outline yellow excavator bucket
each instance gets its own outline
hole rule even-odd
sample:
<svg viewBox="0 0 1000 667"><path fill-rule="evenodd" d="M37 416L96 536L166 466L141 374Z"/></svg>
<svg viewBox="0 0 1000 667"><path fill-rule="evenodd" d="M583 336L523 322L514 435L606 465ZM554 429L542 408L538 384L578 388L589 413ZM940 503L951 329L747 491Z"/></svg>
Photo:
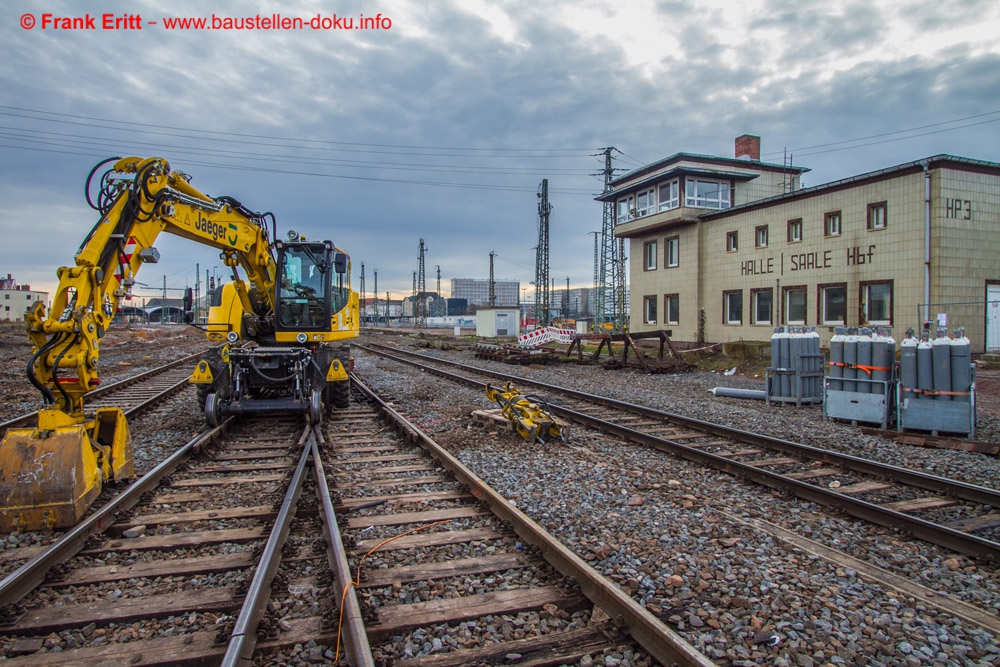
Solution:
<svg viewBox="0 0 1000 667"><path fill-rule="evenodd" d="M107 479L120 480L134 475L130 436L121 409L111 408L99 411L95 420L79 423L67 423L66 415L57 410L44 410L39 413L39 428L9 430L0 445L0 532L72 527L80 520L101 491L103 481Z"/></svg>

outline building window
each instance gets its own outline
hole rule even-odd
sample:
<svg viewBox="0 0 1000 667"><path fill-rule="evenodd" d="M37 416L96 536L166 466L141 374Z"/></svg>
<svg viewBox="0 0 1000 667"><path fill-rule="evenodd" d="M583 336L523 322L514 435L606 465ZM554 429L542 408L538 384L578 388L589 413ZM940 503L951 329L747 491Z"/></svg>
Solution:
<svg viewBox="0 0 1000 667"><path fill-rule="evenodd" d="M5 294L4 296L5 300L9 300L10 299L10 295L9 294Z"/></svg>
<svg viewBox="0 0 1000 667"><path fill-rule="evenodd" d="M666 238L665 245L665 266L669 268L679 266L679 237L675 237Z"/></svg>
<svg viewBox="0 0 1000 667"><path fill-rule="evenodd" d="M723 293L724 301L724 324L742 324L742 290L736 291L728 291Z"/></svg>
<svg viewBox="0 0 1000 667"><path fill-rule="evenodd" d="M679 324L679 294L668 294L664 296L665 324Z"/></svg>
<svg viewBox="0 0 1000 667"><path fill-rule="evenodd" d="M784 288L785 324L805 324L806 318L806 291L805 287L791 287Z"/></svg>
<svg viewBox="0 0 1000 667"><path fill-rule="evenodd" d="M841 233L841 211L837 211L833 212L825 213L824 224L824 235L828 237L839 236Z"/></svg>
<svg viewBox="0 0 1000 667"><path fill-rule="evenodd" d="M727 252L734 252L738 251L738 231L727 232L726 239L726 248Z"/></svg>
<svg viewBox="0 0 1000 667"><path fill-rule="evenodd" d="M823 285L818 285L820 307L819 320L821 324L830 325L846 325L846 283Z"/></svg>
<svg viewBox="0 0 1000 667"><path fill-rule="evenodd" d="M686 197L685 206L718 209L730 209L730 186L728 182L709 181L692 179L686 179L685 184Z"/></svg>
<svg viewBox="0 0 1000 667"><path fill-rule="evenodd" d="M772 297L773 293L771 288L751 290L752 315L751 320L751 324L768 325L772 324Z"/></svg>
<svg viewBox="0 0 1000 667"><path fill-rule="evenodd" d="M644 266L646 271L655 270L657 267L657 242L654 241L644 243L644 258L645 262Z"/></svg>
<svg viewBox="0 0 1000 667"><path fill-rule="evenodd" d="M755 228L755 248L765 248L768 244L768 225L760 226Z"/></svg>
<svg viewBox="0 0 1000 667"><path fill-rule="evenodd" d="M892 325L892 302L893 280L876 282L862 282L860 291L862 300L861 307L862 323L872 325Z"/></svg>
<svg viewBox="0 0 1000 667"><path fill-rule="evenodd" d="M794 243L801 242L802 238L802 218L787 221L787 239L788 243Z"/></svg>
<svg viewBox="0 0 1000 667"><path fill-rule="evenodd" d="M679 181L675 179L659 186L659 211L675 209L679 206Z"/></svg>
<svg viewBox="0 0 1000 667"><path fill-rule="evenodd" d="M632 196L629 196L623 199L617 201L617 223L620 224L630 221L634 219L634 200Z"/></svg>
<svg viewBox="0 0 1000 667"><path fill-rule="evenodd" d="M651 189L646 191L638 193L636 202L636 217L642 217L653 213L655 206L655 189Z"/></svg>
<svg viewBox="0 0 1000 667"><path fill-rule="evenodd" d="M877 203L869 204L867 211L867 229L874 230L885 229L887 222L887 202L883 201Z"/></svg>
<svg viewBox="0 0 1000 667"><path fill-rule="evenodd" d="M655 296L643 296L643 315L645 324L655 324L657 316L657 300Z"/></svg>

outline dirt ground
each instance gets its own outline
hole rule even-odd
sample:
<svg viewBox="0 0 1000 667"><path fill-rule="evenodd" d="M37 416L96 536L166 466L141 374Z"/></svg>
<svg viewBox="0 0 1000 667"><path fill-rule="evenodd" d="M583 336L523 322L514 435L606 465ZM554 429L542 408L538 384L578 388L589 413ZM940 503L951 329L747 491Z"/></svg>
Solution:
<svg viewBox="0 0 1000 667"><path fill-rule="evenodd" d="M111 328L102 341L98 368L102 382L109 383L133 373L160 365L185 354L189 354L205 347L207 343L203 331L184 325L122 325ZM0 322L0 422L39 408L41 399L39 392L30 384L26 376L27 363L32 353L32 347L22 323Z"/></svg>

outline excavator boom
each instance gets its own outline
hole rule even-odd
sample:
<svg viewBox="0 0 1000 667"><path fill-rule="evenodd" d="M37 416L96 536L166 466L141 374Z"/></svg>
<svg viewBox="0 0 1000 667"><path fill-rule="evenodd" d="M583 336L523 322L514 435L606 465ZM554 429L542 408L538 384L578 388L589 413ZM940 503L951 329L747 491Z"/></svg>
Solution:
<svg viewBox="0 0 1000 667"><path fill-rule="evenodd" d="M253 212L231 197L210 197L191 185L189 176L175 171L162 159L132 157L107 159L93 168L87 183L87 200L101 215L76 254L74 265L57 269L59 284L48 313L43 302L34 303L26 317L26 329L34 347L27 369L28 379L43 395L36 428L10 430L0 445L0 532L74 526L106 483L134 476L130 435L123 412L115 407L87 414L83 397L100 383L98 368L100 346L122 299L129 298L139 268L160 258L154 243L161 231L216 248L234 275L213 301L207 328L208 340L227 343L223 353L208 354L191 376L211 423L225 416L277 411L301 411L318 421L324 402L342 404L345 398L347 354L329 345L358 336L357 295L350 290L348 257L329 242L311 243L293 232L285 242L275 241L274 215ZM279 287L279 265L316 271L313 291L284 296L285 270ZM91 181L99 169L110 162L115 164L101 175L96 204L91 198ZM289 260L298 253L318 261Z"/></svg>

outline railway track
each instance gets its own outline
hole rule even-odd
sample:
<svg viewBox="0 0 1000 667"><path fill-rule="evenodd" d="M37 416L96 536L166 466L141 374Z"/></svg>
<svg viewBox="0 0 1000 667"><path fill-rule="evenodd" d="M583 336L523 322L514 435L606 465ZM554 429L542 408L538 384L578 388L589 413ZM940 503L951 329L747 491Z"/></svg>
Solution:
<svg viewBox="0 0 1000 667"><path fill-rule="evenodd" d="M574 663L588 655L627 657L633 664L712 664L662 623L517 510L390 407L370 393L357 398L352 408L332 412L319 428L288 420L231 421L201 434L52 545L0 552L0 560L25 561L0 583L0 650L14 665L86 665L303 664L346 659L351 665L386 664L418 654L435 653L412 661L413 666L465 665L474 662Z"/></svg>
<svg viewBox="0 0 1000 667"><path fill-rule="evenodd" d="M374 344L357 347L470 386L483 386L486 382L511 381L520 386L531 386L546 392L554 413L569 420L724 471L814 502L833 507L876 524L905 530L917 537L955 551L996 561L1000 556L1000 492L954 480L690 418L464 364L433 358L416 353Z"/></svg>
<svg viewBox="0 0 1000 667"><path fill-rule="evenodd" d="M128 417L141 411L165 397L188 386L187 382L195 363L203 353L201 351L155 368L97 388L88 394L86 407L88 412L105 407L120 407ZM30 427L35 422L37 412L30 412L0 423L0 437L12 428Z"/></svg>
<svg viewBox="0 0 1000 667"><path fill-rule="evenodd" d="M643 664L643 652L663 664L702 665L712 664L660 621L546 532L405 418L365 388L370 405L324 424L331 453L339 505L350 516L341 525L353 572L361 572L358 585L367 621L367 636L378 662L440 667L476 664L576 664L586 656L631 654L634 664ZM400 426L402 437L388 433L373 421L376 408ZM451 648L439 655L407 660L426 648ZM623 636L606 614L616 617L633 639Z"/></svg>

